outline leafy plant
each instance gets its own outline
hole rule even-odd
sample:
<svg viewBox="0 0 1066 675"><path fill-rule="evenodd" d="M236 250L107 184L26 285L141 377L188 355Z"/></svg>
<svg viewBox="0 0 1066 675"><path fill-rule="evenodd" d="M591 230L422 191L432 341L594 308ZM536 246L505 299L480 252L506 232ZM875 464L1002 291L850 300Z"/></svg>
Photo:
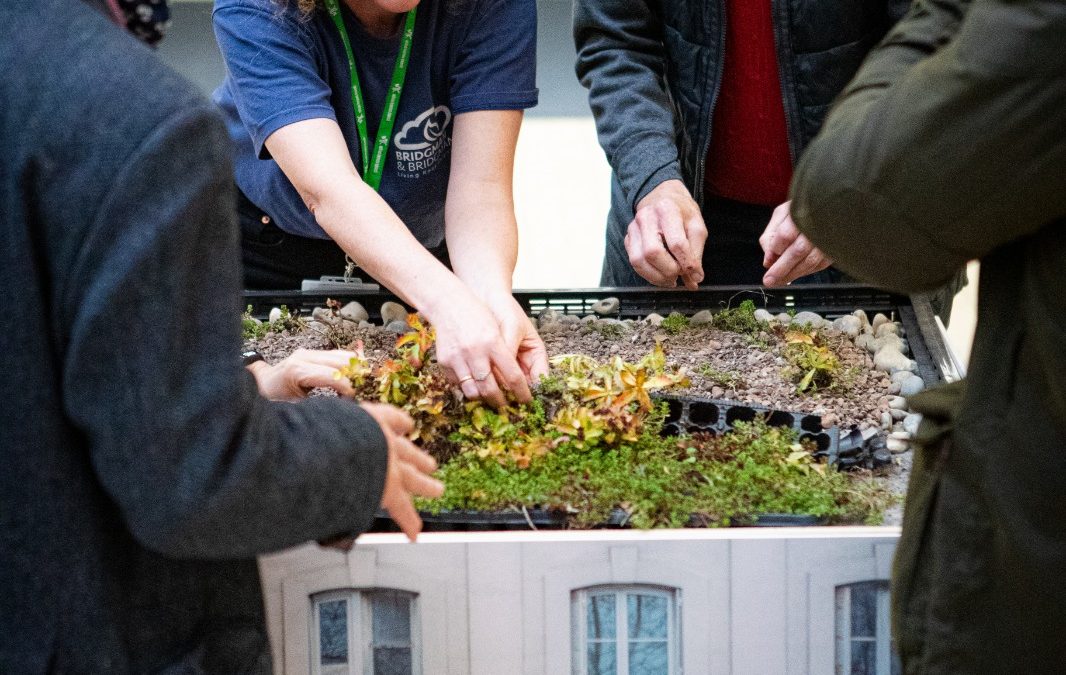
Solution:
<svg viewBox="0 0 1066 675"><path fill-rule="evenodd" d="M769 324L755 318L756 305L751 299L742 301L736 308L727 308L720 311L713 316L712 325L721 330L754 337L768 329Z"/></svg>
<svg viewBox="0 0 1066 675"><path fill-rule="evenodd" d="M242 331L242 338L245 340L256 339L254 340L262 339L270 330L269 324L258 320L252 315L253 305L247 305L245 312L241 315Z"/></svg>
<svg viewBox="0 0 1066 675"><path fill-rule="evenodd" d="M242 323L242 338L246 340L255 339L261 339L271 332L281 332L287 330L294 333L306 328L306 322L298 316L291 313L285 304L280 307L281 316L273 322L262 322L254 318L252 314L253 306L249 304L241 317Z"/></svg>
<svg viewBox="0 0 1066 675"><path fill-rule="evenodd" d="M660 325L662 329L671 334L678 334L688 328L690 324L689 319L684 315L678 312L673 312L663 319Z"/></svg>
<svg viewBox="0 0 1066 675"><path fill-rule="evenodd" d="M785 357L791 364L797 391L803 393L831 386L840 368L840 362L835 353L825 344L824 340L817 331L788 331L785 335Z"/></svg>

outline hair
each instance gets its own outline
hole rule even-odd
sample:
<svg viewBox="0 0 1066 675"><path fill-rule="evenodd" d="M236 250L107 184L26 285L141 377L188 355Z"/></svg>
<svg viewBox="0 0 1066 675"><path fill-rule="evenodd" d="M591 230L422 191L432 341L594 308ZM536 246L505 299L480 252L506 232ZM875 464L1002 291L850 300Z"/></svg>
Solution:
<svg viewBox="0 0 1066 675"><path fill-rule="evenodd" d="M286 9L290 6L295 5L299 13L299 17L304 20L309 19L316 9L324 8L324 3L320 0L274 0L275 4L282 10Z"/></svg>

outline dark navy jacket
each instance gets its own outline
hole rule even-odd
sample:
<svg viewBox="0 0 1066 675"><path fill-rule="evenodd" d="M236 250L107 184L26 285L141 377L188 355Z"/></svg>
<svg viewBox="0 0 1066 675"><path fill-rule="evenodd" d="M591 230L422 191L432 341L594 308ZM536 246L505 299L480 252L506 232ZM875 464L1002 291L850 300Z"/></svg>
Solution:
<svg viewBox="0 0 1066 675"><path fill-rule="evenodd" d="M253 380L239 364L240 264L228 136L212 105L141 45L78 0L7 0L0 4L0 376L0 673L266 672L269 662L255 554L366 527L379 502L386 462L385 440L372 420L351 402L320 397L305 404L270 403L258 397Z"/></svg>

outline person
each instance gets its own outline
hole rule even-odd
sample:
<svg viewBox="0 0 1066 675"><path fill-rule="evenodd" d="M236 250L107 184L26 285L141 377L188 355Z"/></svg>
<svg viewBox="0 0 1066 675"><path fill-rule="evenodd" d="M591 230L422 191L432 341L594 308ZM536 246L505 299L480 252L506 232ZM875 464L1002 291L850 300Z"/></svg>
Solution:
<svg viewBox="0 0 1066 675"><path fill-rule="evenodd" d="M291 0L219 0L212 11L216 34L228 75L215 94L236 148L236 180L241 196L242 252L247 288L296 288L304 278L340 274L347 258L423 313L437 330L437 358L465 395L503 405L506 391L522 402L530 399L529 385L548 372L545 347L510 290L517 253L517 233L512 194L513 157L523 109L536 105L535 66L536 14L534 0Z"/></svg>
<svg viewBox="0 0 1066 675"><path fill-rule="evenodd" d="M137 32L156 36L165 21L152 19L159 0L11 0L0 4L0 98L5 102L0 119L0 291L5 299L0 331L0 459L0 673L257 673L271 670L255 555L312 540L327 540L363 530L383 505L413 538L420 526L411 495L438 495L443 487L430 476L434 462L405 439L412 422L398 409L324 396L297 403L270 402L257 395L254 378L240 363L238 238L228 136L214 106L108 19L134 24Z"/></svg>
<svg viewBox="0 0 1066 675"><path fill-rule="evenodd" d="M573 31L578 54L576 71L588 94L601 144L613 169L602 286L676 286L679 279L690 290L701 284L784 285L802 277L807 281L835 281L828 258L796 230L788 212L787 191L794 162L818 130L831 100L851 78L868 51L906 10L908 0L724 0L718 4L685 0L576 0Z"/></svg>
<svg viewBox="0 0 1066 675"><path fill-rule="evenodd" d="M1066 453L1066 320L1066 49L1066 3L1054 0L917 0L907 16L879 45L845 91L798 166L792 187L795 224L848 274L911 293L938 285L969 259L980 259L977 329L966 380L912 398L911 406L924 413L893 574L894 633L907 673L1054 673L1066 665Z"/></svg>

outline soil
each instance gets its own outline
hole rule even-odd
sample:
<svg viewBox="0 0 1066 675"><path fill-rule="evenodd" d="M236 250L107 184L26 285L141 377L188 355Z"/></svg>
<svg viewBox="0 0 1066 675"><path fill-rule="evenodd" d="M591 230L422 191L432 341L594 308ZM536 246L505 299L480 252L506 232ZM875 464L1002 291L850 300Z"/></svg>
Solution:
<svg viewBox="0 0 1066 675"><path fill-rule="evenodd" d="M555 323L540 330L550 356L580 352L602 361L618 356L629 362L637 361L651 351L657 341L662 341L669 365L685 368L692 386L670 393L711 397L783 410L823 415L827 426L837 425L844 429L857 426L863 429L880 426L881 412L888 410L889 376L874 369L870 355L843 336L830 331L824 331L841 363L839 383L831 389L801 394L788 376L788 364L782 355L783 339L771 333L764 333L754 340L743 335L722 331L706 325L690 327L675 335L648 325L617 326L617 338L587 323ZM268 363L276 363L299 348L320 349L351 346L361 339L369 361L374 365L392 355L396 334L377 326L360 328L347 321L339 329L313 322L300 334L272 333L259 340L250 340L246 346L260 352Z"/></svg>
<svg viewBox="0 0 1066 675"><path fill-rule="evenodd" d="M611 323L570 321L549 323L540 330L550 356L580 352L603 362L616 356L633 363L651 352L657 341L662 342L669 365L685 368L691 383L687 389L670 391L675 394L706 396L776 409L822 415L823 426L839 426L843 432L852 427L881 429L882 413L889 410L888 399L891 382L888 375L874 369L871 354L831 328L821 330L841 364L840 375L832 388L799 394L783 354L784 338L774 333L762 333L754 338L704 325L690 326L676 335L643 322ZM332 327L311 320L301 332L270 333L258 340L248 340L245 347L259 351L268 363L277 363L298 349L348 348L362 341L367 358L373 366L393 356L397 334L380 326L339 321ZM892 465L874 471L885 480L890 492L903 497L910 474L911 453L894 456ZM901 505L886 510L884 524L899 525L902 511ZM312 395L336 395L330 390L315 390Z"/></svg>

